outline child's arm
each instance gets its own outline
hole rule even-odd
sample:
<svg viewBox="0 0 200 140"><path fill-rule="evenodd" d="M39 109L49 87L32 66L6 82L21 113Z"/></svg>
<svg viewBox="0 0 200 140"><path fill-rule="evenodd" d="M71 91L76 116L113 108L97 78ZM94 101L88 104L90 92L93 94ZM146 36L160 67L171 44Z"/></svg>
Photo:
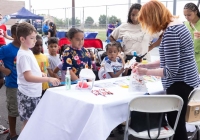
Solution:
<svg viewBox="0 0 200 140"><path fill-rule="evenodd" d="M110 43L111 42L117 41L116 40L111 34L109 38L110 39Z"/></svg>
<svg viewBox="0 0 200 140"><path fill-rule="evenodd" d="M54 77L55 76L53 71L52 69L48 68L47 67L48 75L49 73L50 77ZM56 78L57 77L55 77L55 78Z"/></svg>
<svg viewBox="0 0 200 140"><path fill-rule="evenodd" d="M113 72L108 72L111 77L113 78L118 77L123 73L124 69L123 67L121 70L115 73Z"/></svg>
<svg viewBox="0 0 200 140"><path fill-rule="evenodd" d="M60 79L60 78L57 74L60 69L57 67L53 70L53 77Z"/></svg>
<svg viewBox="0 0 200 140"><path fill-rule="evenodd" d="M47 37L50 38L51 36L51 34L48 30L48 34Z"/></svg>
<svg viewBox="0 0 200 140"><path fill-rule="evenodd" d="M78 80L79 79L72 70L70 70L71 80L72 81Z"/></svg>
<svg viewBox="0 0 200 140"><path fill-rule="evenodd" d="M60 80L56 78L46 77L40 77L32 75L31 71L25 71L23 74L25 79L27 82L40 83L49 82L53 85L56 86L60 84Z"/></svg>
<svg viewBox="0 0 200 140"><path fill-rule="evenodd" d="M122 73L123 76L127 76L129 68L126 68L124 72L125 73Z"/></svg>
<svg viewBox="0 0 200 140"><path fill-rule="evenodd" d="M6 75L7 76L11 73L10 69L8 69L2 66L0 66L0 71Z"/></svg>
<svg viewBox="0 0 200 140"><path fill-rule="evenodd" d="M118 57L121 59L123 66L125 66L125 62L121 54L122 53L118 53Z"/></svg>

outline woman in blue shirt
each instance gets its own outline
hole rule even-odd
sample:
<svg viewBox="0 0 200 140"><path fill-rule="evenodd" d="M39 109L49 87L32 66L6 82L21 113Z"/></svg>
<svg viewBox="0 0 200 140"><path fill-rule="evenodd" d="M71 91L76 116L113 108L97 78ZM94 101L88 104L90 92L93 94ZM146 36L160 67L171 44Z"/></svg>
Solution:
<svg viewBox="0 0 200 140"><path fill-rule="evenodd" d="M44 34L44 35L48 35L49 25L48 27L48 22L47 20L43 26L42 30Z"/></svg>

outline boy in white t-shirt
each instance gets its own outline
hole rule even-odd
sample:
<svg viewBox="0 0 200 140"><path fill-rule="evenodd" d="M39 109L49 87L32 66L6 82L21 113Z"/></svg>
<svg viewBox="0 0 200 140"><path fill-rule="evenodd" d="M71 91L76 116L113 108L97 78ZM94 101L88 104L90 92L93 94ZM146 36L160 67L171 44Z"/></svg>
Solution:
<svg viewBox="0 0 200 140"><path fill-rule="evenodd" d="M26 22L22 22L24 23L20 23L17 27L17 37L19 41L20 39L21 45L17 55L17 72L18 78L17 76L18 89L18 93L17 97L18 101L18 109L21 121L23 121L23 125L22 129L23 129L27 122L37 105L39 103L42 91L42 83L45 82L49 82L54 85L59 85L60 81L59 80L55 78L47 77L45 73L42 73L34 56L31 50L29 49L34 47L36 42L36 37L37 33L34 27L30 24Z"/></svg>

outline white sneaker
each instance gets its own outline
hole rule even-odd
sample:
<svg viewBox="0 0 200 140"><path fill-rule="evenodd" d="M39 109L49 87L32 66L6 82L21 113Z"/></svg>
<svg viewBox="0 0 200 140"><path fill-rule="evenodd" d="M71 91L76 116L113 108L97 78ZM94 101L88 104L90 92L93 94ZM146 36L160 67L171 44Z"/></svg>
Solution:
<svg viewBox="0 0 200 140"><path fill-rule="evenodd" d="M0 134L5 134L9 132L9 129L6 128L2 125L0 125Z"/></svg>

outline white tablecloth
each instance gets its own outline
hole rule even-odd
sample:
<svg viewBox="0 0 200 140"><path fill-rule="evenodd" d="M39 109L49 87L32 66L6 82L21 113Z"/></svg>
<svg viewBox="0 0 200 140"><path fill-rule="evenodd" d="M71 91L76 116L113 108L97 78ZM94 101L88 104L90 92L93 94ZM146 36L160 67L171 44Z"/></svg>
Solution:
<svg viewBox="0 0 200 140"><path fill-rule="evenodd" d="M35 110L24 129L19 136L18 140L106 140L112 130L119 124L125 121L127 116L127 112L128 102L140 93L130 93L127 89L117 86L108 88L115 94L113 95L107 95L106 97L100 96L96 96L89 91L85 90L77 90L73 85L71 90L66 90L64 86L62 87L48 89ZM161 82L156 82L152 83L147 83L148 90L150 94L161 94L163 90ZM95 82L96 83L113 81L117 79L112 79Z"/></svg>

